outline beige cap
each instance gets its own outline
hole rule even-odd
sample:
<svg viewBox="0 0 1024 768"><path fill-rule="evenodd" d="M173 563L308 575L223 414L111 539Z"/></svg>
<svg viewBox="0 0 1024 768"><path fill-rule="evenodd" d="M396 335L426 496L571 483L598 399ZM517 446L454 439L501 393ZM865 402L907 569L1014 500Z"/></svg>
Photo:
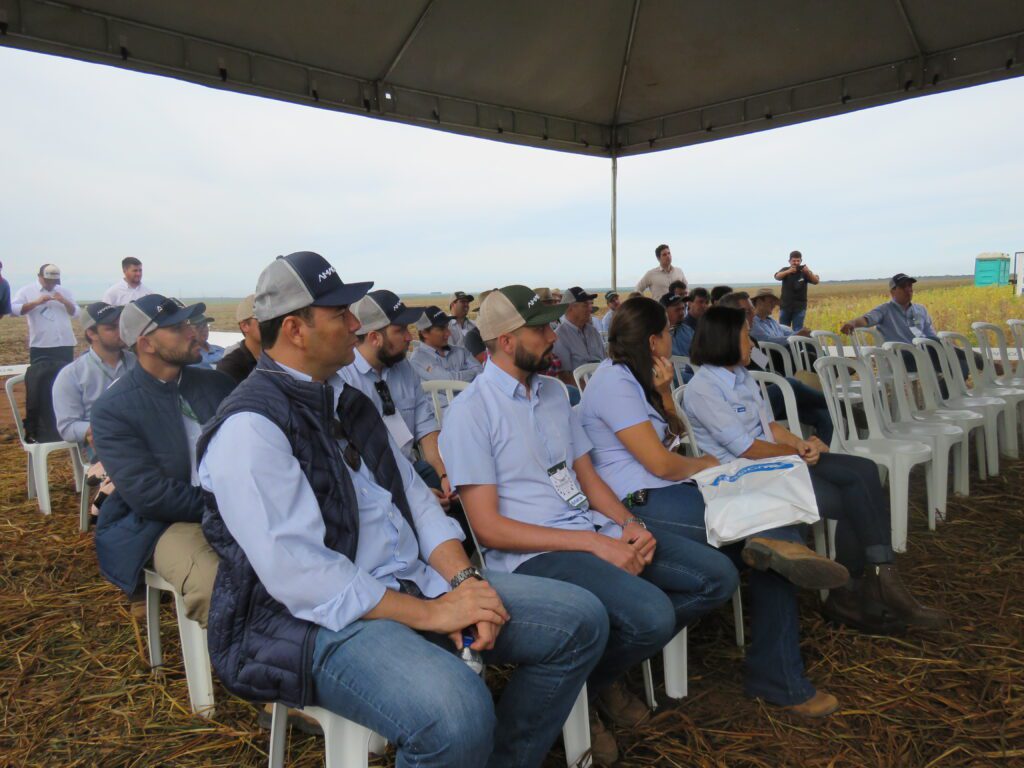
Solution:
<svg viewBox="0 0 1024 768"><path fill-rule="evenodd" d="M255 294L250 294L241 301L236 307L235 318L236 322L240 323L246 320L254 318L254 304Z"/></svg>
<svg viewBox="0 0 1024 768"><path fill-rule="evenodd" d="M551 289L547 287L539 287L533 289L536 294L540 297L542 301L549 301L554 299Z"/></svg>
<svg viewBox="0 0 1024 768"><path fill-rule="evenodd" d="M753 297L754 302L764 298L771 298L777 301L781 301L778 295L770 288L761 288Z"/></svg>
<svg viewBox="0 0 1024 768"><path fill-rule="evenodd" d="M560 318L566 310L566 305L545 305L534 290L522 285L509 285L493 291L481 305L477 325L482 340L486 342L524 326L542 326Z"/></svg>
<svg viewBox="0 0 1024 768"><path fill-rule="evenodd" d="M53 280L60 280L61 276L61 270L57 265L50 263L52 264L46 264L42 266L39 273L44 279Z"/></svg>

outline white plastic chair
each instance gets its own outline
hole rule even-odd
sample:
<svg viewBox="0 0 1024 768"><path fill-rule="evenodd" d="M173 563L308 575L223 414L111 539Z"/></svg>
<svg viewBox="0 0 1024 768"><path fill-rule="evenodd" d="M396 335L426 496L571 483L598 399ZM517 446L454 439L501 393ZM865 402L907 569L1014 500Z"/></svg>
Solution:
<svg viewBox="0 0 1024 768"><path fill-rule="evenodd" d="M1010 319L1006 321L1010 329L1014 347L1016 351L1016 364L1014 368L1014 375L1019 377L1024 376L1024 319Z"/></svg>
<svg viewBox="0 0 1024 768"><path fill-rule="evenodd" d="M684 384L684 374L688 366L694 374L699 369L699 366L694 366L690 361L689 356L676 355L672 355L670 359L674 370L674 382L676 386L680 386Z"/></svg>
<svg viewBox="0 0 1024 768"><path fill-rule="evenodd" d="M556 383L560 386L568 400L570 399L569 395L569 391L567 385L560 379L556 377L537 374L541 378L552 381Z"/></svg>
<svg viewBox="0 0 1024 768"><path fill-rule="evenodd" d="M814 372L813 361L816 357L823 357L824 353L818 338L801 336L794 334L787 339L787 343L790 349L797 370Z"/></svg>
<svg viewBox="0 0 1024 768"><path fill-rule="evenodd" d="M576 382L577 386L582 392L589 380L600 364L601 363L587 363L577 367L573 372L573 376Z"/></svg>
<svg viewBox="0 0 1024 768"><path fill-rule="evenodd" d="M680 419L686 431L686 435L682 441L691 457L699 457L703 455L695 437L692 425L683 407L683 402L685 387L680 385L672 393L677 415ZM741 648L745 646L745 631L743 617L742 596L738 586L732 597L735 638L736 645Z"/></svg>
<svg viewBox="0 0 1024 768"><path fill-rule="evenodd" d="M470 386L470 382L454 380L429 380L420 382L423 390L430 396L435 417L440 428L442 425L443 413L449 403L453 400L457 393L466 389Z"/></svg>
<svg viewBox="0 0 1024 768"><path fill-rule="evenodd" d="M23 423L14 392L14 386L25 381L25 373L6 378L5 387L22 450L27 454L27 499L36 498L41 512L48 515L52 512L49 486L48 467L49 454L60 451L69 451L71 459L76 491L81 491L84 481L84 469L80 460L76 444L64 441L57 441L42 443L26 443Z"/></svg>
<svg viewBox="0 0 1024 768"><path fill-rule="evenodd" d="M853 397L853 376L857 376L863 381L871 381L867 366L859 360L830 356L817 359L815 368L821 378L823 390L834 425L835 442L841 452L871 459L887 474L890 494L892 545L895 552L906 552L908 520L909 473L916 464L925 464L929 498L928 507L933 510L932 448L923 442L887 438L883 430L875 396ZM862 405L868 428L866 437L860 437L854 417L854 405Z"/></svg>
<svg viewBox="0 0 1024 768"><path fill-rule="evenodd" d="M989 371L988 375L993 383L999 386L1016 387L1024 387L1024 376L1021 371L1009 357L1006 335L1000 327L992 323L980 322L973 322L972 327L978 340L981 353L985 361L985 368ZM1001 366L1002 374L996 373L995 367L997 363Z"/></svg>
<svg viewBox="0 0 1024 768"><path fill-rule="evenodd" d="M885 342L881 347L889 356L889 360L894 372L894 391L896 418L904 422L914 421L929 424L953 424L964 430L966 438L961 447L961 453L955 462L954 479L954 490L958 495L969 496L969 457L970 435L974 433L977 459L981 479L985 479L985 415L975 411L940 407L920 408L914 395L904 356L908 354L913 356L919 369L927 377L930 373L931 379L926 385L935 387L933 394L937 397L938 387L933 368L927 362L921 367L919 350L912 345L901 342ZM927 383L921 382L922 390Z"/></svg>
<svg viewBox="0 0 1024 768"><path fill-rule="evenodd" d="M788 347L778 343L765 341L758 341L758 347L768 356L768 370L773 373L781 375L785 377L794 377L794 371L793 358ZM783 370L779 371L777 367L777 360L781 358L783 365Z"/></svg>
<svg viewBox="0 0 1024 768"><path fill-rule="evenodd" d="M980 370L977 366L970 340L962 334L951 332L939 332L938 336L945 350L950 365L952 382L962 395L989 397L997 397L1005 401L1001 448L1006 455L1014 459L1019 458L1018 424L1024 424L1024 409L1020 408L1024 400L1024 389L999 385L993 380L994 373L986 363ZM968 388L956 354L957 349L961 350L965 355L972 386Z"/></svg>
<svg viewBox="0 0 1024 768"><path fill-rule="evenodd" d="M163 665L162 649L160 635L160 591L172 593L174 599L191 708L194 713L206 718L212 718L215 711L211 664L207 644L207 631L186 615L183 597L173 586L154 571L147 569L144 573L146 595L147 637L151 668L155 668Z"/></svg>
<svg viewBox="0 0 1024 768"><path fill-rule="evenodd" d="M941 421L927 422L913 419L908 415L907 390L909 383L905 375L905 368L895 362L896 354L892 351L877 347L864 347L864 362L873 367L875 374L883 385L878 388L881 422L884 433L892 438L915 440L928 444L932 449L932 491L929 495L928 521L930 530L935 530L936 517L945 521L947 502L950 451L955 449L954 465L959 475L965 473L964 469L969 459L969 443L965 430L955 424Z"/></svg>
<svg viewBox="0 0 1024 768"><path fill-rule="evenodd" d="M984 480L987 474L995 477L1000 471L999 437L1007 403L1001 398L960 394L960 389L955 386L955 380L961 377L957 362L955 375L945 349L939 341L925 337L918 337L913 340L922 395L927 411L943 408L953 410L967 410L982 414L985 419L985 457L984 468L979 462L979 476ZM943 398L939 382L939 375L947 384L947 396ZM929 349L933 352L941 371L935 371Z"/></svg>
<svg viewBox="0 0 1024 768"><path fill-rule="evenodd" d="M79 514L80 532L85 534L89 529L90 506L90 488L85 480L91 465L85 461L81 451L81 446L75 445L73 453L74 458L73 460L76 466L81 466L81 474L82 480L80 484Z"/></svg>

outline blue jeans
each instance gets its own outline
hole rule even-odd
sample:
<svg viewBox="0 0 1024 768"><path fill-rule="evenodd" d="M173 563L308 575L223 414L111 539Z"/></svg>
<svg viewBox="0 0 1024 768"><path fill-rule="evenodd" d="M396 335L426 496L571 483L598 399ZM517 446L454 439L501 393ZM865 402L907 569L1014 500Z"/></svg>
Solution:
<svg viewBox="0 0 1024 768"><path fill-rule="evenodd" d="M746 651L744 688L748 696L762 698L774 704L785 706L804 702L815 694L815 688L805 676L800 652L798 607L795 587L776 573L750 570L748 576L750 596L748 603L753 639ZM649 491L646 505L633 508L633 513L642 518L660 543L665 536L686 537L707 547L703 500L698 490L690 484L679 484ZM798 525L761 532L758 536L804 542ZM723 547L720 554L729 556L737 568L746 569L740 555L743 545L738 543Z"/></svg>
<svg viewBox="0 0 1024 768"><path fill-rule="evenodd" d="M806 314L806 307L797 309L781 309L779 320L780 324L790 326L794 332L802 329L803 327Z"/></svg>
<svg viewBox="0 0 1024 768"><path fill-rule="evenodd" d="M314 699L316 704L378 732L397 747L397 767L477 768L481 766L539 766L557 737L585 681L603 654L608 635L607 613L595 597L575 586L528 577L490 572L486 574L512 618L500 631L495 648L482 654L486 664L517 664L497 706L484 682L456 655L448 637L421 633L391 620L359 620L339 631L319 630L313 656Z"/></svg>
<svg viewBox="0 0 1024 768"><path fill-rule="evenodd" d="M584 588L596 595L607 611L610 633L604 656L588 681L588 693L594 696L620 677L625 671L660 651L671 638L702 615L721 605L730 598L738 583L738 574L726 556L708 547L697 545L685 538L671 533L656 535L657 543L654 560L638 578L592 554L581 552L550 552L534 557L520 565L516 572L565 581Z"/></svg>

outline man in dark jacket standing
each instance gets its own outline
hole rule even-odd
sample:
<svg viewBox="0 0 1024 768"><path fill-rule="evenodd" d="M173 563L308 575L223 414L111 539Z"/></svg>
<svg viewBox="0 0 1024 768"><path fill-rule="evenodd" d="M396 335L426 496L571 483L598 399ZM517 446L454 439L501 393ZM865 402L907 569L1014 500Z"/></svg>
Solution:
<svg viewBox="0 0 1024 768"><path fill-rule="evenodd" d="M205 312L204 303L186 307L176 299L151 294L126 305L120 317L119 333L126 345L135 347L138 361L134 369L114 382L96 401L91 417L95 450L117 490L102 505L95 540L100 569L104 576L131 596L142 588L142 570L150 565L183 595L187 615L205 627L218 559L203 536L200 524L205 506L197 478L196 447L202 423L210 419L232 387L231 379L220 373L191 366L200 359L197 332L189 321Z"/></svg>

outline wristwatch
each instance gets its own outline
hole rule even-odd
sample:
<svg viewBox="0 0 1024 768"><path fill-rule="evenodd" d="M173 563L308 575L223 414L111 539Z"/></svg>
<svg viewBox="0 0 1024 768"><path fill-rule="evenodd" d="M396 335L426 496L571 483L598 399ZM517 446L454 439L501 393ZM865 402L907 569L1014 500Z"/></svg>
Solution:
<svg viewBox="0 0 1024 768"><path fill-rule="evenodd" d="M627 519L623 525L623 527L627 526L632 523L636 523L637 524L646 530L647 526L645 522L640 518L633 516Z"/></svg>
<svg viewBox="0 0 1024 768"><path fill-rule="evenodd" d="M451 588L454 589L467 579L472 578L483 581L484 579L480 571L476 567L470 566L457 573L450 581Z"/></svg>

